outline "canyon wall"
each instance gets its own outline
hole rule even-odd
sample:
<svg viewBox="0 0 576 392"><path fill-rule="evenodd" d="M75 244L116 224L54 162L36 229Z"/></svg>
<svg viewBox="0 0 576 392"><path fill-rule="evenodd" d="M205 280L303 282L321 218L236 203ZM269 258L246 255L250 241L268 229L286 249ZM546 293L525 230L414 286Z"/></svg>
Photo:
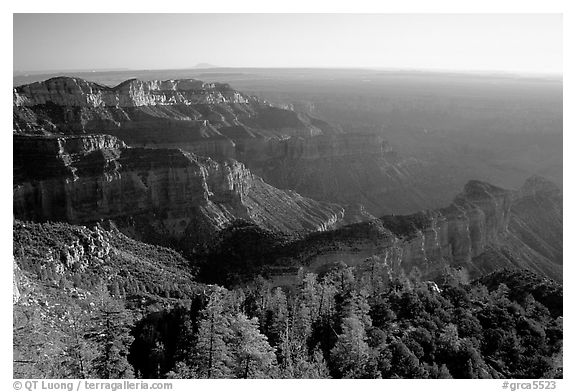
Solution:
<svg viewBox="0 0 576 392"><path fill-rule="evenodd" d="M292 189L306 197L346 205L361 205L374 216L393 213L409 213L428 208L436 208L449 202L459 188L446 186L447 181L435 181L441 174L417 159L405 159L397 155L379 134L371 133L347 133L325 122L294 111L287 107L274 106L261 99L243 94L224 84L202 82L197 80L142 81L128 80L115 87L108 87L78 79L61 77L15 88L13 95L14 129L16 134L70 134L103 133L115 136L131 147L179 149L218 160L235 159L245 164L249 169L271 185L283 189Z"/></svg>
<svg viewBox="0 0 576 392"><path fill-rule="evenodd" d="M514 195L510 213L510 221L506 235L501 237L497 245L490 244L482 255L475 258L473 262L484 272L494 271L494 266L503 266L511 268L524 268L551 278L559 282L563 282L563 199L561 190L552 182L537 176L531 176Z"/></svg>
<svg viewBox="0 0 576 392"><path fill-rule="evenodd" d="M222 83L208 83L192 79L159 81L128 80L114 87L104 86L77 78L58 77L44 81L16 87L13 92L14 131L19 132L44 132L71 134L120 132L114 136L141 142L155 142L167 138L178 141L195 140L215 137L224 138L217 129L245 125L271 135L277 132L293 132L307 135L322 133L318 126L323 122L313 120L304 115L270 105L265 101L241 93Z"/></svg>
<svg viewBox="0 0 576 392"><path fill-rule="evenodd" d="M531 178L520 191L507 191L479 181L470 181L449 207L443 208L457 191L447 177L422 161L401 158L379 134L366 132L346 133L319 120L235 91L229 85L191 80L149 81L128 80L113 88L74 78L58 78L15 88L13 93L14 129L14 215L26 220L57 220L80 224L110 219L135 238L193 250L236 221L245 220L268 232L302 238L289 244L273 257L276 269L304 265L313 270L339 260L355 265L374 255L391 267L418 268L426 274L436 274L447 265L462 267L473 274L490 271L499 266L525 267L562 280L562 196L559 190L541 178Z"/></svg>
<svg viewBox="0 0 576 392"><path fill-rule="evenodd" d="M268 154L259 154L255 152L244 158L240 157L254 172L259 174L269 183L280 188L289 188L314 199L330 201L345 205L354 204L361 204L374 216L393 213L410 213L423 209L441 205L444 199L437 200L436 195L443 195L447 192L429 192L428 184L432 184L431 173L422 162L414 159L404 159L398 156L379 134L348 134L326 135L307 138L289 138L278 142L270 149Z"/></svg>
<svg viewBox="0 0 576 392"><path fill-rule="evenodd" d="M280 282L288 282L303 265L305 270L322 273L338 262L362 268L375 260L391 269L402 269L408 273L416 267L424 277L438 278L448 266L461 269L472 278L499 268L511 267L528 269L562 282L562 199L559 189L553 184L535 176L527 180L525 186L519 191L505 190L480 181L470 181L449 207L410 215L388 215L379 219L347 226L328 232L312 234L297 243L290 244L276 264L277 272L272 272Z"/></svg>
<svg viewBox="0 0 576 392"><path fill-rule="evenodd" d="M242 163L231 160L219 162L175 149L127 148L124 143L111 136L103 135L77 136L20 136L14 135L14 193L13 204L15 217L24 220L47 221L62 221L79 224L111 219L127 230L131 228L134 235L153 241L164 236L174 241L188 241L192 244L204 243L212 234L239 219L249 220L270 231L285 234L299 234L331 228L340 223L344 216L344 209L338 205L314 201L291 191L281 191L267 184L259 177L250 172Z"/></svg>
<svg viewBox="0 0 576 392"><path fill-rule="evenodd" d="M187 105L202 103L206 104L217 103L247 103L250 98L232 89L228 84L216 83L207 83L193 79L157 81L142 81L135 79L128 80L114 87L109 87L77 78L59 77L18 87L13 92L15 105L28 107L50 103L61 106L84 107L129 107L182 104Z"/></svg>

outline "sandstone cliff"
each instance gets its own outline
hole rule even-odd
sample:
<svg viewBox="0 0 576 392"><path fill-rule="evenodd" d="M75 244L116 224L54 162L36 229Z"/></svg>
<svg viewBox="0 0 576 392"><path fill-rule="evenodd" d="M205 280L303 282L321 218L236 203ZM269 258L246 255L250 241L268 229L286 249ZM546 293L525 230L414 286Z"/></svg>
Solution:
<svg viewBox="0 0 576 392"><path fill-rule="evenodd" d="M227 84L217 83L205 83L194 79L184 80L150 81L146 82L135 79L130 79L112 88L78 78L58 77L45 81L17 87L14 92L14 105L24 107L31 107L51 103L62 106L81 107L132 107L156 105L227 103L247 103L249 98L232 89Z"/></svg>
<svg viewBox="0 0 576 392"><path fill-rule="evenodd" d="M275 142L273 146L269 146L266 154L253 151L238 157L243 161L256 173L260 175L268 182L276 187L293 189L302 194L320 200L326 200L342 204L361 204L374 216L392 213L408 213L435 206L442 205L442 199L438 200L436 195L443 195L447 192L430 192L429 182L431 174L422 162L412 159L404 159L398 156L381 136L376 134L348 134L347 133L300 138L293 137Z"/></svg>
<svg viewBox="0 0 576 392"><path fill-rule="evenodd" d="M343 208L334 204L317 202L290 191L281 191L267 184L259 177L253 174L241 163L231 160L220 162L176 149L127 148L124 143L110 135L83 136L14 136L14 214L17 219L43 221L62 221L78 224L110 219L134 235L150 241L172 244L176 242L191 247L204 242L214 233L238 219L249 220L270 231L287 234L298 234L331 228L340 223L345 214Z"/></svg>
<svg viewBox="0 0 576 392"><path fill-rule="evenodd" d="M290 244L285 250L285 255L277 260L277 278L284 281L301 266L319 273L338 261L349 265L362 266L375 260L393 269L401 268L409 273L415 266L427 277L438 277L447 266L463 269L471 276L477 276L503 267L524 268L537 272L562 282L562 200L558 188L543 179L531 178L520 191L509 191L478 181L470 181L449 207L410 215L392 215L368 222L351 225L323 233L313 234L298 242Z"/></svg>
<svg viewBox="0 0 576 392"><path fill-rule="evenodd" d="M46 132L71 134L101 132L111 133L135 143L153 142L162 138L162 142L194 140L210 138L227 139L219 133L217 129L244 124L272 134L276 131L288 132L292 130L304 134L322 133L313 123L312 119L289 110L275 107L260 99L243 94L222 83L208 83L192 79L159 81L142 81L135 79L128 80L114 87L105 86L78 78L58 77L44 81L16 87L13 92L14 130L18 132ZM150 138L139 132L152 131L154 137Z"/></svg>
<svg viewBox="0 0 576 392"><path fill-rule="evenodd" d="M474 263L484 272L492 271L495 265L513 268L525 268L549 277L559 282L563 281L563 200L561 190L553 183L541 177L533 176L526 181L519 191L514 193L510 213L510 219L507 233L495 244L490 244L485 252L474 259Z"/></svg>
<svg viewBox="0 0 576 392"><path fill-rule="evenodd" d="M76 78L61 77L17 87L13 94L14 128L16 133L78 134L89 133L104 133L118 137L131 147L163 148L178 149L219 160L231 158L240 161L269 184L282 189L292 189L306 197L342 204L361 204L373 215L414 212L426 208L435 208L448 202L457 189L445 189L446 181L441 186L431 178L439 175L420 161L413 159L401 159L378 134L346 133L322 121L294 111L289 107L274 106L260 99L243 94L224 84L187 80L150 81L128 80L115 87L108 87Z"/></svg>

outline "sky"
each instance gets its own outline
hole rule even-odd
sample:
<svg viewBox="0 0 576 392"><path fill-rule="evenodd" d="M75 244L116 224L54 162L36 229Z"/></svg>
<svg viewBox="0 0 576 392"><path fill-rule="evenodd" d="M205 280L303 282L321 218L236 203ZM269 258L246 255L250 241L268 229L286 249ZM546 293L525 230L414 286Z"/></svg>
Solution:
<svg viewBox="0 0 576 392"><path fill-rule="evenodd" d="M496 71L516 73L562 74L562 16L557 14L182 14L13 14L14 72L116 69L163 69L190 68L199 63L207 63L223 67L346 67L466 71Z"/></svg>

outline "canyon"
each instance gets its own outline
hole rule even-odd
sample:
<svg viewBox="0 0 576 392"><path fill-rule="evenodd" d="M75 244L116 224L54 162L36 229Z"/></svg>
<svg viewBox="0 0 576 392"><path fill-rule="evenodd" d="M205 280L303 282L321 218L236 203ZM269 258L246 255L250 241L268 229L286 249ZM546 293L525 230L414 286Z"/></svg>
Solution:
<svg viewBox="0 0 576 392"><path fill-rule="evenodd" d="M446 177L441 183L430 179L438 174L436 169L415 158L405 158L396 153L381 135L373 132L349 132L286 106L269 104L266 100L244 94L223 83L207 83L195 80L146 81L128 80L112 88L75 78L60 77L16 87L13 93L14 131L19 134L54 134L77 135L89 133L102 133L114 136L132 147L180 149L217 160L236 159L273 187L291 189L306 197L344 205L361 205L373 216L392 213L410 213L447 204L459 188Z"/></svg>
<svg viewBox="0 0 576 392"><path fill-rule="evenodd" d="M402 158L380 134L369 131L351 133L301 112L238 92L225 83L208 83L195 80L140 81L132 78L112 88L77 78L60 77L17 87L13 90L14 132L14 217L26 221L60 221L82 226L106 221L132 238L177 249L207 271L208 279L223 278L228 273L263 273L288 281L300 268L319 273L340 262L361 267L375 260L391 269L418 270L425 276L436 278L450 265L472 276L511 266L530 269L558 281L562 281L562 194L556 185L540 177L531 177L519 191L511 191L481 181L471 180L450 204L446 195L453 195L456 182L416 158Z"/></svg>
<svg viewBox="0 0 576 392"><path fill-rule="evenodd" d="M247 220L275 233L296 235L330 228L342 223L345 213L343 208L334 204L314 201L291 191L282 191L267 184L259 177L253 174L240 162L231 160L220 162L176 149L129 148L117 138L107 135L73 136L28 136L14 135L14 215L18 220L61 221L77 224L85 224L105 220L112 220L135 237L149 241L170 244L179 243L190 252L197 246L206 243L213 234L238 219Z"/></svg>
<svg viewBox="0 0 576 392"><path fill-rule="evenodd" d="M363 269L372 269L379 265L391 271L404 271L409 273L415 269L422 278L439 281L448 268L457 268L468 280L502 268L516 268L532 270L558 282L562 282L562 198L559 188L543 178L534 176L528 179L520 190L507 190L479 181L470 181L449 207L407 215L387 215L377 219L345 226L330 231L312 234L301 240L282 245L269 252L268 259L272 254L279 255L268 269L270 275L275 277L277 284L288 284L304 271L322 274L341 264Z"/></svg>

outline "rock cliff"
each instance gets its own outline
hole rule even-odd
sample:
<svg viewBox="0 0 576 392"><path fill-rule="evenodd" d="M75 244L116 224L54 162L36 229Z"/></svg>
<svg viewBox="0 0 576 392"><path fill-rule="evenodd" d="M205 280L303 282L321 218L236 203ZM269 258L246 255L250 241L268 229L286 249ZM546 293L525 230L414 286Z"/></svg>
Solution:
<svg viewBox="0 0 576 392"><path fill-rule="evenodd" d="M321 122L282 108L275 107L260 99L243 94L222 83L208 83L192 79L159 81L142 81L135 79L128 80L114 87L105 86L78 78L58 77L44 81L16 87L13 92L14 131L19 132L79 134L84 133L109 133L119 137L130 144L196 141L206 139L230 141L217 130L221 128L243 125L271 135L275 132L309 134L322 133L318 126Z"/></svg>
<svg viewBox="0 0 576 392"><path fill-rule="evenodd" d="M431 179L436 173L421 162L414 159L401 159L378 134L346 133L322 121L286 107L274 106L258 98L249 96L232 89L229 85L191 80L150 81L128 80L112 88L76 78L60 77L15 88L13 95L14 129L16 133L70 134L103 133L115 136L131 147L162 148L175 148L219 160L232 158L240 161L271 185L283 189L292 189L306 197L342 204L361 204L374 216L392 213L408 213L444 205L457 189L444 189Z"/></svg>
<svg viewBox="0 0 576 392"><path fill-rule="evenodd" d="M284 250L284 256L277 260L275 273L281 281L302 266L311 271L320 272L337 262L358 266L374 260L385 264L390 268L401 268L408 272L416 267L426 277L438 277L447 266L463 269L471 276L477 276L504 267L522 268L541 273L557 281L562 281L562 199L558 188L543 179L531 178L520 191L505 190L480 181L470 181L449 207L410 215L388 215L376 220L347 226L331 231L313 234L302 240L288 245Z"/></svg>
<svg viewBox="0 0 576 392"><path fill-rule="evenodd" d="M196 80L141 81L136 79L130 79L112 88L78 78L58 77L42 82L38 82L16 88L14 92L14 105L22 107L31 107L51 103L62 106L79 107L130 107L183 104L248 103L250 98L232 89L228 84L216 83L206 83Z"/></svg>
<svg viewBox="0 0 576 392"><path fill-rule="evenodd" d="M379 134L348 134L344 133L303 138L290 137L273 143L265 153L261 153L255 148L237 158L243 161L256 173L260 175L269 183L280 188L289 188L314 199L325 200L342 204L360 203L374 216L392 213L408 213L443 204L435 196L446 192L431 192L430 172L422 162L414 159L404 159L398 156Z"/></svg>
<svg viewBox="0 0 576 392"><path fill-rule="evenodd" d="M281 191L267 184L259 177L251 173L242 163L232 160L219 162L175 149L127 148L125 144L112 136L102 135L74 136L22 136L14 135L14 214L17 219L41 221L62 221L78 224L110 219L115 221L126 230L132 230L132 234L157 243L161 238L191 245L202 243L214 233L238 219L249 220L270 231L287 234L299 234L331 228L340 223L344 216L343 208L334 204L317 202L290 191Z"/></svg>
<svg viewBox="0 0 576 392"><path fill-rule="evenodd" d="M519 191L514 193L510 213L510 219L506 235L501 237L497 246L489 245L486 252L475 258L474 263L485 272L493 270L495 264L512 268L525 268L549 277L559 282L563 281L563 203L562 192L554 183L538 176L533 176L526 181Z"/></svg>
<svg viewBox="0 0 576 392"><path fill-rule="evenodd" d="M203 287L195 281L195 271L187 260L173 250L140 242L126 236L114 228L96 224L91 227L52 222L48 223L23 222L15 220L13 224L13 249L15 282L14 303L14 325L18 328L14 338L24 338L21 332L37 333L53 344L55 336L46 334L40 325L30 319L69 321L61 316L81 303L94 305L106 290L115 299L121 298L127 306L139 308L162 304L170 305L180 300L193 297ZM20 344L14 355L19 356L28 351L26 344ZM29 361L21 361L19 366L28 366ZM32 357L36 352L34 347L28 354Z"/></svg>
<svg viewBox="0 0 576 392"><path fill-rule="evenodd" d="M400 158L378 133L345 133L311 117L237 92L227 85L190 80L150 81L128 80L113 88L73 78L56 78L14 89L14 213L17 218L28 220L55 220L81 224L110 218L133 237L195 252L215 234L241 219L275 235L302 235L322 231L281 247L273 240L274 253L261 252L261 256L284 266L306 265L313 270L335 260L361 264L367 257L376 256L391 266L416 267L428 274L437 273L448 264L464 268L473 274L492 271L496 266L527 267L561 281L562 247L562 193L552 184L538 177L529 179L520 191L507 191L479 181L469 182L448 208L437 208L452 190L421 161ZM259 233L241 229L255 239ZM360 223L332 230L348 222ZM361 223L375 215L383 218Z"/></svg>

